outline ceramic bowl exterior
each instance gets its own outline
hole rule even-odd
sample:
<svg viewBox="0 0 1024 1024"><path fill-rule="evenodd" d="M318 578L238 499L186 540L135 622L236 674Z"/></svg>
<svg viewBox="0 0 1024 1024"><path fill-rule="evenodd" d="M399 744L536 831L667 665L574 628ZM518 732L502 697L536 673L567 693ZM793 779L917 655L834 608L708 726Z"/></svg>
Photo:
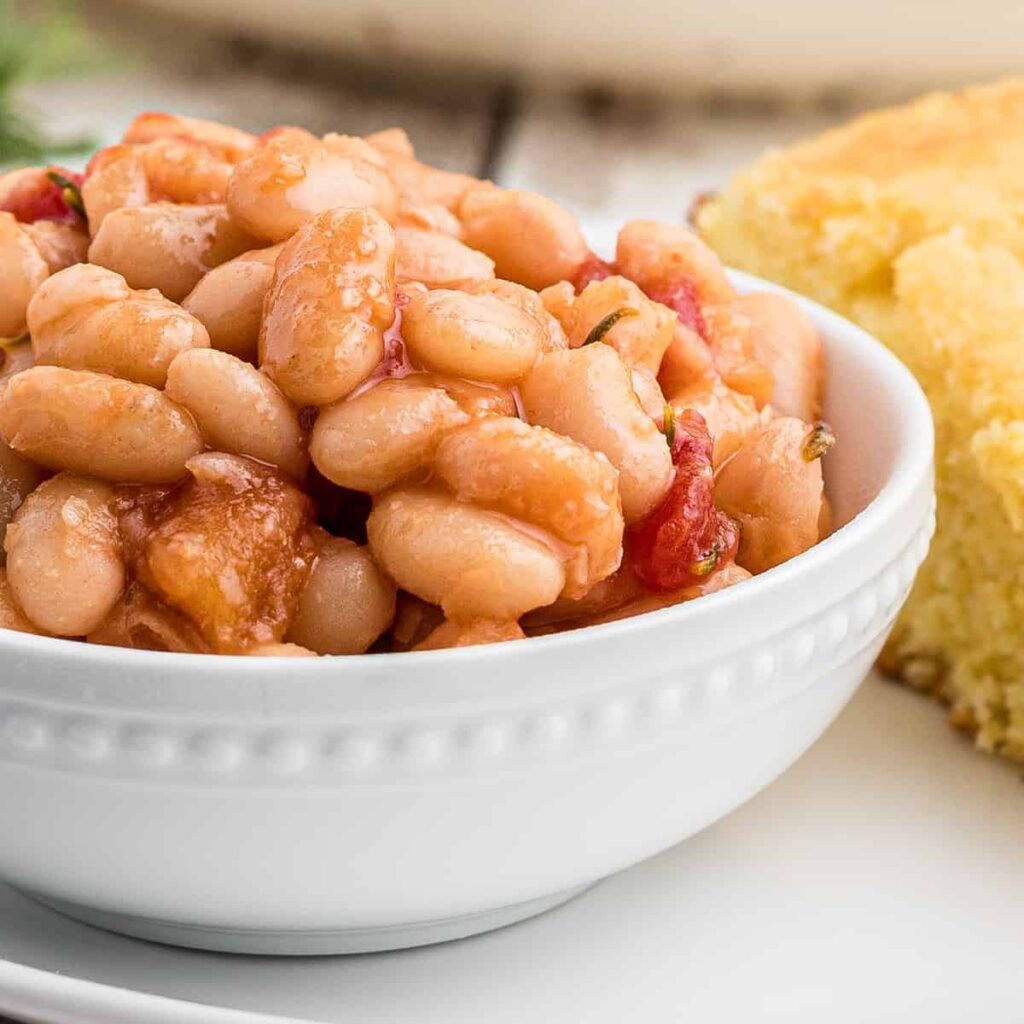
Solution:
<svg viewBox="0 0 1024 1024"><path fill-rule="evenodd" d="M598 627L487 647L349 658L267 659L178 655L93 646L0 631L0 877L61 909L116 930L182 944L250 952L317 953L392 948L466 935L528 916L703 829L766 786L820 735L867 673L924 558L934 523L931 420L926 401L909 372L880 344L836 315L800 299L825 338L828 359L827 416L841 440L826 462L829 492L840 528L810 551L757 578L692 603ZM751 277L735 275L743 291L767 287Z"/></svg>

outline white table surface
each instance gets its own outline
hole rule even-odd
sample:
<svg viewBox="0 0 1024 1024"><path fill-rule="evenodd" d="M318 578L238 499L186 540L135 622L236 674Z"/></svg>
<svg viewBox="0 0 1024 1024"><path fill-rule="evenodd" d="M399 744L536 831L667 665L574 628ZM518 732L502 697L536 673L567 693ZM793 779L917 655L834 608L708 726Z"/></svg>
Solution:
<svg viewBox="0 0 1024 1024"><path fill-rule="evenodd" d="M913 694L872 679L816 747L765 793L698 837L599 886L573 903L531 922L463 943L387 955L300 961L247 959L186 952L121 939L60 918L0 886L0 958L106 984L298 1020L368 1024L662 1024L785 1021L789 1024L936 1024L1024 1020L1024 1003L1018 978L1024 905L1024 795L1020 768L982 756L945 726L941 710ZM633 215L677 220L696 191L717 185L765 146L817 130L838 116L829 110L716 113L688 106L648 109L641 104L584 116L575 101L525 97L501 137L491 172L503 184L534 188L561 199L581 217L594 244L607 249L614 225ZM494 138L491 98L483 94L455 110L418 97L368 97L364 92L265 79L256 70L227 65L161 66L148 57L130 69L86 83L56 83L35 88L31 95L56 135L90 129L98 138L114 138L138 109L165 108L230 119L258 129L276 120L361 132L396 122L408 124L426 157L471 170ZM0 1014L14 1004L0 987ZM176 33L152 30L163 47ZM83 1010L73 1024L100 1023Z"/></svg>
<svg viewBox="0 0 1024 1024"><path fill-rule="evenodd" d="M253 959L194 953L125 940L61 918L0 887L0 958L104 983L297 1020L400 1024L659 1024L785 1021L789 1024L957 1024L1024 1019L1019 973L1024 897L1024 794L1019 768L981 755L945 726L941 709L896 686L871 678L821 741L768 790L703 834L595 888L575 902L522 925L459 943L392 954L307 960Z"/></svg>

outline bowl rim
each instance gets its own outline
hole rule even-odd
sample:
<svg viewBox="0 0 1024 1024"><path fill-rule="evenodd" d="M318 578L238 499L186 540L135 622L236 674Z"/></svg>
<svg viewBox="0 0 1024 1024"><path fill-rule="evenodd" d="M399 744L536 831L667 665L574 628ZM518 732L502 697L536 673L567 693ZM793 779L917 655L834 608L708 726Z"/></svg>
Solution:
<svg viewBox="0 0 1024 1024"><path fill-rule="evenodd" d="M900 442L888 475L875 497L848 522L806 551L784 563L738 584L687 602L615 621L528 638L531 652L566 650L593 642L597 637L610 641L717 611L726 614L731 605L765 599L800 575L816 575L854 549L910 501L931 472L934 446L934 426L928 401L910 370L878 339L834 311L794 291L751 274L731 269L727 272L741 292L767 291L789 296L805 311L826 338L841 334L859 350L858 356L874 362L873 373L898 395L904 414ZM362 679L377 672L391 674L397 669L437 668L451 658L463 666L485 665L522 649L520 641L513 640L469 647L373 654L308 657L201 654L142 650L72 641L0 628L0 660L15 653L24 656L74 653L76 662L104 663L126 669L189 668L217 675L208 682L235 679L242 663L247 674L264 682L287 665L289 678L308 683L318 681L327 687L357 676Z"/></svg>

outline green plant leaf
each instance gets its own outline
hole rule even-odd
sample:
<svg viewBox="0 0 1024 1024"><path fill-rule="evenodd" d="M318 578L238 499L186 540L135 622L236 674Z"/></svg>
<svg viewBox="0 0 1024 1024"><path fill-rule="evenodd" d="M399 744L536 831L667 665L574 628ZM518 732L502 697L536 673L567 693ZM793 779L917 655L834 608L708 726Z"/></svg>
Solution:
<svg viewBox="0 0 1024 1024"><path fill-rule="evenodd" d="M101 54L96 42L84 28L71 5L66 2L31 4L30 13L24 13L10 0L0 0L0 165L21 164L39 162L52 156L82 154L93 144L88 138L53 140L39 126L37 116L19 95L20 88L26 84L58 73L64 75L79 73L98 65Z"/></svg>
<svg viewBox="0 0 1024 1024"><path fill-rule="evenodd" d="M608 314L591 329L580 347L596 343L600 341L616 323L625 318L633 317L638 315L638 311L631 307L622 307Z"/></svg>

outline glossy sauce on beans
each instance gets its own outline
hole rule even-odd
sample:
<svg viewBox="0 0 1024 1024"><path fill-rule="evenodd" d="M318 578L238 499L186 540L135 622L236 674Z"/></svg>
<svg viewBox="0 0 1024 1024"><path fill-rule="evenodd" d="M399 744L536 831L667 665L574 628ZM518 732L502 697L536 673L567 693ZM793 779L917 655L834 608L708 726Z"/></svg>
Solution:
<svg viewBox="0 0 1024 1024"><path fill-rule="evenodd" d="M372 210L341 210L330 210L307 223L280 251L265 302L259 341L260 364L286 395L299 405L325 405L345 397L372 372L384 355L383 333L394 319L394 235L389 225Z"/></svg>
<svg viewBox="0 0 1024 1024"><path fill-rule="evenodd" d="M82 176L61 168L23 168L0 178L0 628L143 650L290 659L276 670L301 675L305 658L441 651L593 626L699 599L802 553L831 528L821 464L836 437L822 421L824 356L821 339L798 305L781 293L738 295L718 257L687 228L650 221L626 223L611 257L593 252L573 216L549 198L424 164L406 132L392 127L363 138L281 125L258 136L226 124L152 111L130 122L121 142L94 153Z"/></svg>

